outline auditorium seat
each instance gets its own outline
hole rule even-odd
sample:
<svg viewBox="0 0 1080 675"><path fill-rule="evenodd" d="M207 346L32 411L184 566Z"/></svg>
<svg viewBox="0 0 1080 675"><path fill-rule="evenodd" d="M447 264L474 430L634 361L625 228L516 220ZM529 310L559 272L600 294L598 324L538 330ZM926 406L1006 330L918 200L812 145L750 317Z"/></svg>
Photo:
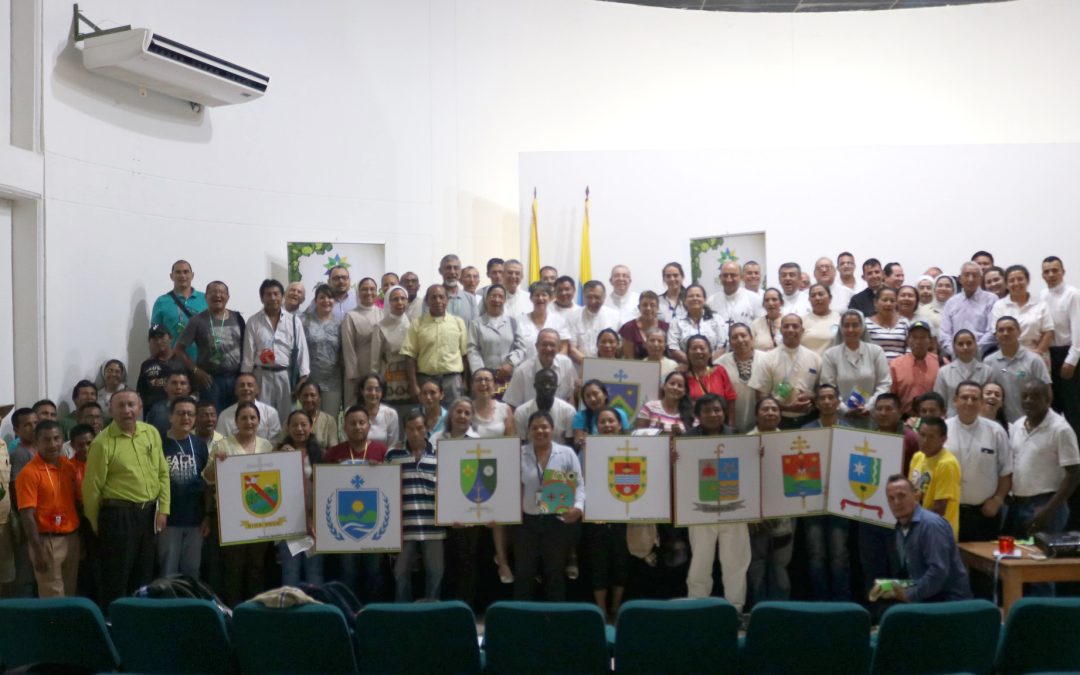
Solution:
<svg viewBox="0 0 1080 675"><path fill-rule="evenodd" d="M109 635L104 618L98 606L85 597L40 599L33 598L0 600L0 659L4 668L9 669L35 663L71 664L103 671L113 671L120 665L117 651Z"/></svg>
<svg viewBox="0 0 1080 675"><path fill-rule="evenodd" d="M232 648L223 613L217 605L211 601L192 599L168 599L122 598L111 603L109 610L113 636L124 670L150 674L159 673L228 673Z"/></svg>
<svg viewBox="0 0 1080 675"><path fill-rule="evenodd" d="M321 604L302 605L283 609L271 608L249 601L236 606L233 615L233 628L241 672L253 675L325 673L357 673L354 646L344 614L337 607Z"/></svg>
<svg viewBox="0 0 1080 675"><path fill-rule="evenodd" d="M514 602L495 602L486 612L484 644L486 661L485 672L490 674L569 673L589 674L610 672L610 660L604 615L596 605L585 603Z"/></svg>
<svg viewBox="0 0 1080 675"><path fill-rule="evenodd" d="M868 671L870 649L869 644L870 616L866 609L854 603L834 602L770 602L757 603L752 610L742 652L743 672L784 674L835 673L858 674Z"/></svg>
<svg viewBox="0 0 1080 675"><path fill-rule="evenodd" d="M667 600L636 600L625 603L620 609L615 644L615 673L650 675L664 673L682 674L736 672L738 664L738 614L733 605L719 598Z"/></svg>
<svg viewBox="0 0 1080 675"><path fill-rule="evenodd" d="M1024 598L1014 603L1005 623L997 654L996 670L1004 675L1010 675L1015 673L1080 671L1080 598Z"/></svg>
<svg viewBox="0 0 1080 675"><path fill-rule="evenodd" d="M364 607L356 617L356 632L360 670L363 674L405 674L428 675L441 672L468 675L480 675L481 661L474 614L468 605L460 601L445 601L408 604L374 603ZM419 636L419 643L410 636Z"/></svg>
<svg viewBox="0 0 1080 675"><path fill-rule="evenodd" d="M900 674L925 675L962 672L988 675L992 670L1001 624L1001 612L995 605L985 600L969 600L953 602L894 605L884 613L876 638L871 671L874 675Z"/></svg>

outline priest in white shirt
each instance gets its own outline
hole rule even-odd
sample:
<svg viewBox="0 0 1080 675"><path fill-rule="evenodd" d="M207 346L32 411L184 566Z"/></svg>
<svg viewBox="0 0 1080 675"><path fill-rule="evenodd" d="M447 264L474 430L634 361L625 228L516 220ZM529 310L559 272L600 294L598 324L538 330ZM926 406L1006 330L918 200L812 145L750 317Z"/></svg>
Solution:
<svg viewBox="0 0 1080 675"><path fill-rule="evenodd" d="M791 313L801 316L810 312L811 308L807 293L800 290L801 276L801 268L797 263L788 262L781 265L779 269L779 280L783 304L781 309L785 313Z"/></svg>
<svg viewBox="0 0 1080 675"><path fill-rule="evenodd" d="M838 312L842 312L847 309L854 291L841 283L837 283L837 270L830 258L822 257L815 262L814 274L815 280L829 289L831 295L830 310Z"/></svg>
<svg viewBox="0 0 1080 675"><path fill-rule="evenodd" d="M1080 292L1074 287L1064 283L1065 271L1061 259L1055 256L1049 256L1042 261L1042 277L1048 287L1041 291L1041 300L1046 304L1053 322L1053 336L1050 349L1053 396L1053 408L1064 415L1074 431L1080 431L1080 384L1076 376L1076 367L1080 359Z"/></svg>
<svg viewBox="0 0 1080 675"><path fill-rule="evenodd" d="M618 312L620 325L635 318L638 314L637 308L640 296L638 292L630 291L631 279L630 269L624 265L615 265L611 271L610 281L613 291L607 295L604 305Z"/></svg>
<svg viewBox="0 0 1080 675"><path fill-rule="evenodd" d="M506 299L503 312L509 317L517 317L521 314L531 311L532 307L530 296L527 288L521 287L524 274L522 263L515 259L505 261L503 269L503 282L506 292Z"/></svg>
<svg viewBox="0 0 1080 675"><path fill-rule="evenodd" d="M839 280L839 284L850 290L852 294L856 293L866 286L855 278L855 274L856 266L856 262L853 254L847 251L843 251L837 257L836 265L838 272Z"/></svg>
<svg viewBox="0 0 1080 675"><path fill-rule="evenodd" d="M1008 436L1003 427L995 421L981 416L982 400L982 389L978 382L970 381L961 382L957 387L952 402L957 414L947 420L947 447L957 459L961 468L961 481L959 527L959 541L993 541L1000 535L1002 509L1012 485L1013 458Z"/></svg>
<svg viewBox="0 0 1080 675"><path fill-rule="evenodd" d="M743 288L749 292L757 296L757 304L761 304L763 297L764 290L762 286L761 264L756 261L751 260L744 263L741 271Z"/></svg>
<svg viewBox="0 0 1080 675"><path fill-rule="evenodd" d="M708 298L707 304L720 319L726 331L733 323L743 323L749 326L753 320L764 313L760 298L755 294L740 286L740 268L737 262L727 261L721 265L720 271L721 291L715 293Z"/></svg>
<svg viewBox="0 0 1080 675"><path fill-rule="evenodd" d="M567 324L572 326L579 316L582 308L576 304L576 283L572 277L563 275L557 278L554 287L554 302L549 305L547 309L563 317Z"/></svg>
<svg viewBox="0 0 1080 675"><path fill-rule="evenodd" d="M577 318L570 325L571 338L570 355L576 366L580 367L585 357L594 357L598 354L596 341L600 332L608 328L618 331L621 326L618 313L614 310L604 306L606 290L602 282L597 280L590 280L583 285L583 293L585 304Z"/></svg>

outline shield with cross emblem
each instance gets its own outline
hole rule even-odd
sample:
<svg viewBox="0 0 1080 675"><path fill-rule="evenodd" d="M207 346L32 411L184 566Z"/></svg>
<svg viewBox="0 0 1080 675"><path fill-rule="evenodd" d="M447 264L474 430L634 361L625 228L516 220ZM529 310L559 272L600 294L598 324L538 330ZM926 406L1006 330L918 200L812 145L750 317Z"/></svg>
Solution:
<svg viewBox="0 0 1080 675"><path fill-rule="evenodd" d="M358 473L351 481L352 489L338 489L332 498L336 510L336 521L342 532L354 540L359 541L371 535L374 540L380 539L384 531L378 529L382 519L380 513L382 498L379 488L365 488L363 479Z"/></svg>
<svg viewBox="0 0 1080 675"><path fill-rule="evenodd" d="M631 427L643 403L659 397L659 363L652 362L586 358L583 367L583 380L596 379L604 383L608 393L608 405L622 411Z"/></svg>

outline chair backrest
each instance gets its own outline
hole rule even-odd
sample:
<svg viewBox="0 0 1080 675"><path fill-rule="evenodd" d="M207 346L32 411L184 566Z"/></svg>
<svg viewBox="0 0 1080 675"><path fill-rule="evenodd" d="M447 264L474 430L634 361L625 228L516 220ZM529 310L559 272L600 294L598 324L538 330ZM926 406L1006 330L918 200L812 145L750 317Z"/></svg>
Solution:
<svg viewBox="0 0 1080 675"><path fill-rule="evenodd" d="M486 659L485 672L491 674L506 674L571 672L584 674L609 672L609 660L606 641L604 616L596 605L581 603L523 602L496 602L486 611L484 644Z"/></svg>
<svg viewBox="0 0 1080 675"><path fill-rule="evenodd" d="M480 653L477 636L475 617L469 606L461 601L446 601L409 604L372 603L364 607L356 617L356 631L360 669L362 673L428 674L442 672L480 675L481 670ZM423 635L423 645L420 649L411 639L388 639L388 636Z"/></svg>
<svg viewBox="0 0 1080 675"><path fill-rule="evenodd" d="M869 645L870 617L868 612L858 604L841 602L763 602L753 607L746 636L742 660L745 672L764 673L866 673L869 665Z"/></svg>
<svg viewBox="0 0 1080 675"><path fill-rule="evenodd" d="M0 600L0 661L9 669L33 663L66 663L95 668L101 671L113 671L120 665L117 652L109 635L102 613L95 603L83 597Z"/></svg>
<svg viewBox="0 0 1080 675"><path fill-rule="evenodd" d="M738 662L738 611L729 603L719 598L681 599L679 600L636 600L625 603L620 609L615 644L615 672L628 674L685 673L701 670L704 664L713 664L706 669L721 670L720 664L730 664L733 670Z"/></svg>
<svg viewBox="0 0 1080 675"><path fill-rule="evenodd" d="M236 606L233 615L233 630L241 671L247 673L271 674L340 673L357 673L357 668L353 644L344 615L337 607L319 604L302 605L284 609L271 608L249 601Z"/></svg>
<svg viewBox="0 0 1080 675"><path fill-rule="evenodd" d="M124 670L142 673L228 673L232 649L223 613L213 601L193 599L121 598L114 601L109 608L113 638L119 652Z"/></svg>
<svg viewBox="0 0 1080 675"><path fill-rule="evenodd" d="M1005 674L1034 672L1065 671L1080 671L1080 611L1080 598L1023 598L1013 605L1005 624L997 655L996 670Z"/></svg>
<svg viewBox="0 0 1080 675"><path fill-rule="evenodd" d="M991 673L1001 625L1000 609L984 599L953 602L895 605L885 612L879 626L871 671L875 674L905 673L930 675L937 673Z"/></svg>

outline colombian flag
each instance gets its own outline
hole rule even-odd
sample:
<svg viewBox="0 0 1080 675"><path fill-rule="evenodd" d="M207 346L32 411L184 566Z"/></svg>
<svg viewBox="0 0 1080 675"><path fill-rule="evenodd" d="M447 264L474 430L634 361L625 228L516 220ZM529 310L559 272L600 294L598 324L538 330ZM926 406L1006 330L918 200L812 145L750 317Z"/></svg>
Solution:
<svg viewBox="0 0 1080 675"><path fill-rule="evenodd" d="M583 294L583 285L592 279L591 270L591 254L589 240L589 188L587 187L585 193L584 218L580 251L578 289L578 305L584 305Z"/></svg>
<svg viewBox="0 0 1080 675"><path fill-rule="evenodd" d="M534 186L534 192L532 204L531 227L529 261L529 272L528 281L530 285L540 279L540 262L538 240L538 206L536 189Z"/></svg>

